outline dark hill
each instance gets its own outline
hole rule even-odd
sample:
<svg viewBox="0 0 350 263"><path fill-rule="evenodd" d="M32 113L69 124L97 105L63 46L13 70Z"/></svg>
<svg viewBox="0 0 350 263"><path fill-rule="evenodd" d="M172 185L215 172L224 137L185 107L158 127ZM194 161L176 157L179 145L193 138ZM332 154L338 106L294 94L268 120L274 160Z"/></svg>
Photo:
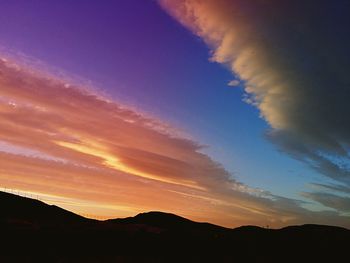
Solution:
<svg viewBox="0 0 350 263"><path fill-rule="evenodd" d="M76 223L80 223L90 220L83 217L53 205L49 205L37 200L23 197L3 192L0 192L0 202L1 206L0 215L0 222L5 223L21 225L29 225L41 227L46 226L62 225Z"/></svg>
<svg viewBox="0 0 350 263"><path fill-rule="evenodd" d="M126 224L134 224L148 226L164 231L169 230L185 231L194 232L192 231L201 232L218 232L228 230L227 228L222 227L208 223L200 223L192 221L174 214L161 212L157 211L150 211L152 212L143 213L139 214L134 217L130 217L122 219L112 219L107 221L111 223Z"/></svg>
<svg viewBox="0 0 350 263"><path fill-rule="evenodd" d="M348 245L350 241L350 230L333 226L311 225L293 226L276 230L250 226L229 229L206 223L198 223L173 214L158 212L143 213L133 217L100 221L87 219L55 206L51 206L39 201L0 192L0 220L1 242L0 262L345 262L348 257Z"/></svg>

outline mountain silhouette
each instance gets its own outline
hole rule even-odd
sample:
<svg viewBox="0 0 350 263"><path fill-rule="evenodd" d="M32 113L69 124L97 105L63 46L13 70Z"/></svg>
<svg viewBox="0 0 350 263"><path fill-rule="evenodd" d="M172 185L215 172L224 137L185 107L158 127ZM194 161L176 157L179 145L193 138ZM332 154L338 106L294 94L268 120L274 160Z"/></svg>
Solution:
<svg viewBox="0 0 350 263"><path fill-rule="evenodd" d="M49 205L37 200L22 197L0 191L0 219L1 245L0 262L326 262L339 262L348 256L347 249L350 239L350 230L339 227L319 225L313 225L291 226L280 229L267 229L254 226L244 226L233 229L226 228L207 223L198 223L173 214L153 211L122 219L113 219L102 221L88 219L53 205Z"/></svg>
<svg viewBox="0 0 350 263"><path fill-rule="evenodd" d="M146 227L150 227L154 229L158 229L159 232L172 230L173 231L177 231L196 232L198 235L200 232L207 233L219 232L222 231L227 230L227 228L208 223L200 223L192 221L174 214L156 211L152 211L145 213L140 213L134 217L130 217L122 219L115 219L107 220L107 222L113 223L144 226Z"/></svg>
<svg viewBox="0 0 350 263"><path fill-rule="evenodd" d="M2 223L9 223L15 225L19 225L46 226L62 225L74 223L80 223L84 221L90 221L90 220L78 215L63 209L54 205L48 205L40 201L33 199L27 198L3 192L0 192L0 200L1 206L0 215L0 219Z"/></svg>

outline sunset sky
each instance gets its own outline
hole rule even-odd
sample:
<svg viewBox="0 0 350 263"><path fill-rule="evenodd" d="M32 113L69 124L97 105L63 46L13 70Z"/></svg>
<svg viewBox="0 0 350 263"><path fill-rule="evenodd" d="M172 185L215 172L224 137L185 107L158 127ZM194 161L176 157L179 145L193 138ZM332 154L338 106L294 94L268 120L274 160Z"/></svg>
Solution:
<svg viewBox="0 0 350 263"><path fill-rule="evenodd" d="M293 224L316 223L350 227L350 162L349 157L350 135L350 26L350 2L345 0L332 1L228 0L152 0L82 1L2 0L0 7L0 187L25 192L77 213L98 218L128 217L141 212L156 210L174 213L198 221L205 221L230 227L252 224L262 226L280 227Z"/></svg>

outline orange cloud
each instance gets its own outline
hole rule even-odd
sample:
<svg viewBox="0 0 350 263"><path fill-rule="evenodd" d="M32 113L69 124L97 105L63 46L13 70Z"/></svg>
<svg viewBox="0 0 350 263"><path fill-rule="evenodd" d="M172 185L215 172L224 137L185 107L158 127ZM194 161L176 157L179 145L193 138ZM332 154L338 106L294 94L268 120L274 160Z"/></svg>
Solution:
<svg viewBox="0 0 350 263"><path fill-rule="evenodd" d="M104 98L93 92L73 85L69 85L64 81L27 68L21 67L12 62L0 60L0 143L0 186L34 193L43 199L79 213L107 217L129 216L143 211L158 210L173 212L194 219L214 222L228 226L247 224L262 224L274 222L275 226L299 220L305 209L290 201L289 208L280 209L278 200L267 193L250 188L238 182L220 165L201 152L201 146L195 142L177 135L175 131L162 121L148 117L121 104Z"/></svg>

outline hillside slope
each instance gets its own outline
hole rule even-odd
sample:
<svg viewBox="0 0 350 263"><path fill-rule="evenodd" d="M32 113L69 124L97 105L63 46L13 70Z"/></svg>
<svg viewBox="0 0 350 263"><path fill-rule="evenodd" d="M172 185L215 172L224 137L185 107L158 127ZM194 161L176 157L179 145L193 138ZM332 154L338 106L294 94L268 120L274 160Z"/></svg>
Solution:
<svg viewBox="0 0 350 263"><path fill-rule="evenodd" d="M113 219L104 221L90 220L55 206L51 206L39 201L0 192L0 218L1 244L0 262L308 262L335 262L347 257L347 248L350 241L350 231L343 228L329 226L315 225L292 226L276 230L249 226L233 229L229 229L206 223L198 223L169 213L155 212L143 213L136 216L123 219Z"/></svg>

